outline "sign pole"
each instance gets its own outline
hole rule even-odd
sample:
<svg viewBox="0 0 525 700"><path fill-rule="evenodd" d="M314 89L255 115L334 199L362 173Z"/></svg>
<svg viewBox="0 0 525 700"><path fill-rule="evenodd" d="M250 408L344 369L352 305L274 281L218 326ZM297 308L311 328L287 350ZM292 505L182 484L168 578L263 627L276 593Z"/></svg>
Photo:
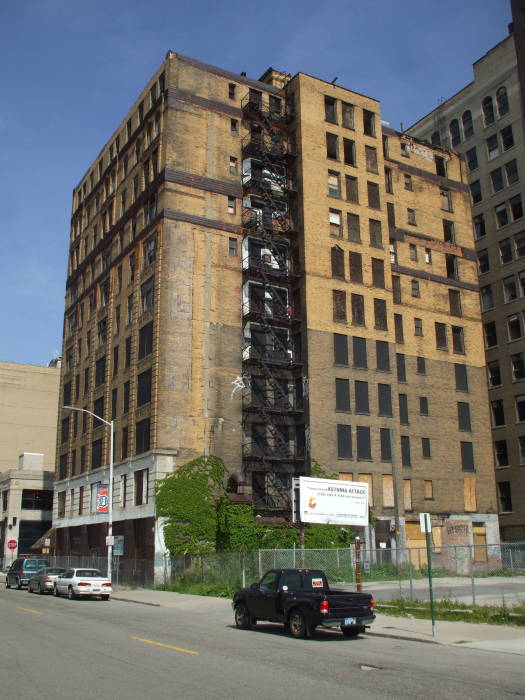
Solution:
<svg viewBox="0 0 525 700"><path fill-rule="evenodd" d="M429 587L430 600L432 627L432 636L435 637L435 611L432 581L432 557L430 535L431 530L430 513L423 513L421 516L421 523L425 533L426 540L427 556Z"/></svg>
<svg viewBox="0 0 525 700"><path fill-rule="evenodd" d="M362 591L361 565L361 544L360 537L356 535L355 540L355 570L356 588L356 592L361 593Z"/></svg>

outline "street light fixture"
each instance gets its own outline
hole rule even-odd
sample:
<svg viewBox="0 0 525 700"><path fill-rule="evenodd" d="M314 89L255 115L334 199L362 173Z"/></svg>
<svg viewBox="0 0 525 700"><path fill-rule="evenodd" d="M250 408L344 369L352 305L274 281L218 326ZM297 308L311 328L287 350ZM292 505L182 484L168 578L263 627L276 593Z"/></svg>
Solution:
<svg viewBox="0 0 525 700"><path fill-rule="evenodd" d="M110 427L110 448L109 471L109 493L108 516L108 533L107 558L107 576L110 581L112 580L112 568L113 538L112 534L113 514L113 481L114 441L113 432L114 420L108 421L87 409L70 406L62 406L63 410L82 412L90 415Z"/></svg>

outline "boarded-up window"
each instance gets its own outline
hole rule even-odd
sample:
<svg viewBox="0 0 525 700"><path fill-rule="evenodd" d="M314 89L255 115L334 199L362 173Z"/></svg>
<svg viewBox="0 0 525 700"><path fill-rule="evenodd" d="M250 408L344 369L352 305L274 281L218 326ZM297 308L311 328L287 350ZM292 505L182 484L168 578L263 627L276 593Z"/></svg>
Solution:
<svg viewBox="0 0 525 700"><path fill-rule="evenodd" d="M335 380L336 404L336 411L350 411L350 400L349 379L337 378Z"/></svg>
<svg viewBox="0 0 525 700"><path fill-rule="evenodd" d="M424 480L424 496L425 500L433 500L433 481L431 480Z"/></svg>
<svg viewBox="0 0 525 700"><path fill-rule="evenodd" d="M336 322L346 322L347 318L346 307L346 292L339 290L333 290L333 320Z"/></svg>
<svg viewBox="0 0 525 700"><path fill-rule="evenodd" d="M352 324L354 325L365 326L365 320L364 297L361 295L351 293L351 297L352 317Z"/></svg>
<svg viewBox="0 0 525 700"><path fill-rule="evenodd" d="M353 481L353 473L351 472L339 472L338 476L339 480L349 481Z"/></svg>
<svg viewBox="0 0 525 700"><path fill-rule="evenodd" d="M351 213L348 213L347 217L348 229L348 237L350 241L357 242L361 242L360 229L360 222L359 215Z"/></svg>
<svg viewBox="0 0 525 700"><path fill-rule="evenodd" d="M378 370L386 371L390 371L389 347L387 341L376 341L376 366Z"/></svg>
<svg viewBox="0 0 525 700"><path fill-rule="evenodd" d="M393 203L389 202L387 204L387 216L389 228L395 228L395 208Z"/></svg>
<svg viewBox="0 0 525 700"><path fill-rule="evenodd" d="M341 213L339 210L331 209L329 211L329 220L330 236L337 238L343 238L343 230L341 217Z"/></svg>
<svg viewBox="0 0 525 700"><path fill-rule="evenodd" d="M336 246L331 248L331 259L332 277L343 279L345 278L344 250Z"/></svg>
<svg viewBox="0 0 525 700"><path fill-rule="evenodd" d="M350 280L355 283L363 283L362 261L362 257L361 253L351 251L349 254L349 269Z"/></svg>
<svg viewBox="0 0 525 700"><path fill-rule="evenodd" d="M476 477L464 477L464 508L466 512L477 512L476 487Z"/></svg>
<svg viewBox="0 0 525 700"><path fill-rule="evenodd" d="M473 452L473 444L470 442L463 442L463 440L460 444L462 471L475 471L474 459Z"/></svg>
<svg viewBox="0 0 525 700"><path fill-rule="evenodd" d="M370 427L366 426L357 426L356 431L357 455L357 459L368 460L372 459L371 450L371 444Z"/></svg>
<svg viewBox="0 0 525 700"><path fill-rule="evenodd" d="M372 258L372 283L374 287L382 288L386 287L385 286L384 265L384 261L380 259Z"/></svg>
<svg viewBox="0 0 525 700"><path fill-rule="evenodd" d="M359 473L357 477L357 481L363 483L368 483L368 505L373 507L373 475L368 473Z"/></svg>
<svg viewBox="0 0 525 700"><path fill-rule="evenodd" d="M369 226L370 246L378 248L382 248L382 234L381 223L379 220L369 219Z"/></svg>
<svg viewBox="0 0 525 700"><path fill-rule="evenodd" d="M380 207L380 200L379 185L375 183L368 181L367 183L368 205L370 208L379 209Z"/></svg>
<svg viewBox="0 0 525 700"><path fill-rule="evenodd" d="M390 429L386 428L380 428L380 443L381 457L381 461L385 461L389 462L392 458L391 452L391 448Z"/></svg>
<svg viewBox="0 0 525 700"><path fill-rule="evenodd" d="M382 475L382 487L383 503L383 507L394 507L393 477L387 474L388 475Z"/></svg>
<svg viewBox="0 0 525 700"><path fill-rule="evenodd" d="M382 299L374 299L374 308L375 328L379 330L388 330L386 301Z"/></svg>
<svg viewBox="0 0 525 700"><path fill-rule="evenodd" d="M338 458L352 458L351 426L347 425L339 424L337 426L337 440Z"/></svg>
<svg viewBox="0 0 525 700"><path fill-rule="evenodd" d="M404 342L403 319L402 314L394 314L395 339L397 343L403 344Z"/></svg>
<svg viewBox="0 0 525 700"><path fill-rule="evenodd" d="M341 365L348 365L348 340L346 335L339 334L334 333L333 337L334 351L334 363Z"/></svg>
<svg viewBox="0 0 525 700"><path fill-rule="evenodd" d="M354 129L354 105L349 103L342 102L342 123L344 127Z"/></svg>
<svg viewBox="0 0 525 700"><path fill-rule="evenodd" d="M433 548L433 553L437 554L441 553L442 542L443 538L442 537L442 533L443 527L440 525L436 525L432 524L431 537Z"/></svg>
<svg viewBox="0 0 525 700"><path fill-rule="evenodd" d="M411 479L403 479L403 484L404 506L405 511L409 511L412 510L412 492Z"/></svg>
<svg viewBox="0 0 525 700"><path fill-rule="evenodd" d="M447 341L446 324L437 322L435 324L436 346L438 348L447 348Z"/></svg>
<svg viewBox="0 0 525 700"><path fill-rule="evenodd" d="M365 156L366 168L368 172L378 173L377 149L369 146L365 146Z"/></svg>
<svg viewBox="0 0 525 700"><path fill-rule="evenodd" d="M353 366L356 368L360 368L367 369L367 355L366 338L363 338L354 336L352 340L353 346Z"/></svg>
<svg viewBox="0 0 525 700"><path fill-rule="evenodd" d="M347 201L354 203L359 203L358 180L357 177L345 175L345 183L346 197Z"/></svg>
<svg viewBox="0 0 525 700"><path fill-rule="evenodd" d="M473 525L474 561L478 563L483 563L488 561L487 551L486 544L486 527L478 525Z"/></svg>
<svg viewBox="0 0 525 700"><path fill-rule="evenodd" d="M425 459L431 459L431 447L430 438L426 437L422 437L421 439L422 447L422 457ZM422 398L424 397L419 397Z"/></svg>

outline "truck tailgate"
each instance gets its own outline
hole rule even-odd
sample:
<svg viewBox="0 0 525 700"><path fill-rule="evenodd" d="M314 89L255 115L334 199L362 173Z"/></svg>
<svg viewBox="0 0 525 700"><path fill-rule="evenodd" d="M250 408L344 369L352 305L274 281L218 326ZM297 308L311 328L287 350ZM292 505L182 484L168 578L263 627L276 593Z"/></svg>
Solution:
<svg viewBox="0 0 525 700"><path fill-rule="evenodd" d="M359 617L368 616L370 613L370 604L371 596L368 594L358 594L339 592L330 592L326 595L329 602L329 616L334 618Z"/></svg>

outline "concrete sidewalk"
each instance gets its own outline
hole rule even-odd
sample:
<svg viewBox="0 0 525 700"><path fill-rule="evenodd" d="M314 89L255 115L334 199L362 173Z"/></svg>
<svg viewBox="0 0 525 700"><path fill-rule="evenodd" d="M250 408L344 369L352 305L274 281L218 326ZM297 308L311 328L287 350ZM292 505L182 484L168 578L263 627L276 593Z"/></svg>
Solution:
<svg viewBox="0 0 525 700"><path fill-rule="evenodd" d="M436 621L436 634L433 638L431 621L407 617L390 616L380 613L367 633L373 636L379 636L454 646L469 647L496 652L517 654L525 656L525 628L501 625L477 624L465 622ZM230 599L198 596L146 589L117 590L113 595L113 599L176 610L190 610L199 615L214 615L233 622L233 616Z"/></svg>

